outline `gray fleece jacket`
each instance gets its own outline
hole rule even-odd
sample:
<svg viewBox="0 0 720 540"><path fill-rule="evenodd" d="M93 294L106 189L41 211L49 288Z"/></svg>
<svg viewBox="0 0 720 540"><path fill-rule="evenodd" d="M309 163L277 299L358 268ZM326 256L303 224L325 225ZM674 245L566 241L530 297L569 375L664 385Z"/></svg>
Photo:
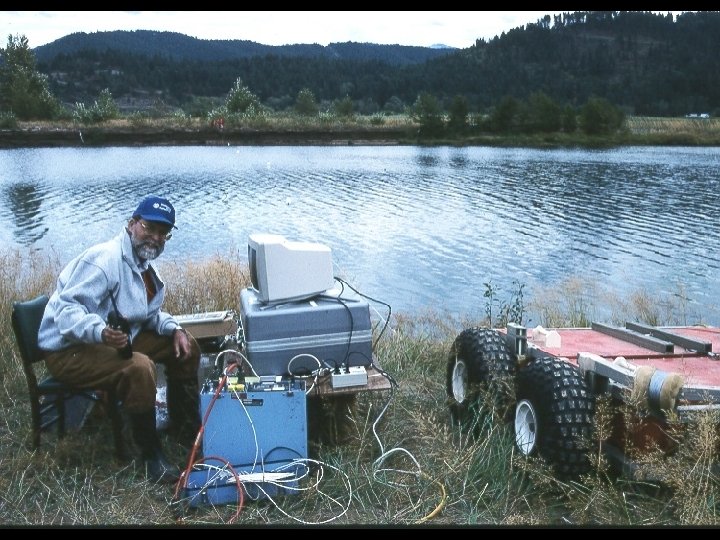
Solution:
<svg viewBox="0 0 720 540"><path fill-rule="evenodd" d="M113 307L110 295L111 290L120 314L128 319L131 327L131 338L135 337L141 330L153 330L162 335L171 335L179 325L171 315L161 310L166 292L165 285L154 266L147 261L142 262L135 256L128 231L123 228L122 232L111 240L91 247L70 262L60 273L56 287L45 310L38 336L40 349L56 352L76 343L102 343L101 334L107 324L108 316ZM149 304L141 272L149 268L156 286L156 294Z"/></svg>

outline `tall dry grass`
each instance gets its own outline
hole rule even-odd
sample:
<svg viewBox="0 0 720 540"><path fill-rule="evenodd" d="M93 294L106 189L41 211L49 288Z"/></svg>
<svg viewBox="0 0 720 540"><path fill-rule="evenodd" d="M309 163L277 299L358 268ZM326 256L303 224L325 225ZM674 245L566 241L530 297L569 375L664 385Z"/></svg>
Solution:
<svg viewBox="0 0 720 540"><path fill-rule="evenodd" d="M549 288L539 288L533 292L525 307L525 316L534 318L533 326L539 324L548 328L566 328L589 327L593 321L623 326L628 321L640 322L651 325L660 326L699 325L706 324L705 311L716 312L717 305L702 306L690 298L685 285L680 280L667 290L659 292L654 292L643 288L635 290L624 296L610 290L591 278L573 276Z"/></svg>
<svg viewBox="0 0 720 540"><path fill-rule="evenodd" d="M630 116L625 120L629 136L628 143L635 144L680 145L717 146L720 140L720 118L685 118Z"/></svg>
<svg viewBox="0 0 720 540"><path fill-rule="evenodd" d="M371 115L353 115L349 117L342 117L332 114L321 113L315 116L305 116L289 113L275 113L271 115L248 116L238 120L227 119L223 130L242 129L271 130L280 132L287 131L322 130L332 131L372 129L377 130L417 129L418 125L407 115L387 115L383 114ZM138 129L161 130L216 130L205 117L191 117L181 114L156 117L134 115L92 123L86 126L114 131ZM54 130L77 129L78 124L72 120L35 120L31 121L17 121L17 128L24 130Z"/></svg>
<svg viewBox="0 0 720 540"><path fill-rule="evenodd" d="M0 524L7 526L110 525L172 526L177 525L385 525L598 526L717 525L718 478L715 473L718 417L709 415L682 429L684 443L673 456L650 455L642 466L662 479L658 482L616 475L600 452L592 458L595 465L590 473L574 480L558 480L541 460L525 458L514 451L512 429L488 404L480 404L472 427L462 428L450 425L446 399L446 367L451 343L459 331L482 320L456 320L442 313L431 312L392 317L387 327L382 320L374 320L375 354L394 382L391 390L358 393L351 413L335 418L348 437L342 445L321 439L311 442L311 455L317 486L294 495L268 500L187 509L175 503L172 487L149 484L134 462L118 463L113 459L113 440L109 424L95 410L83 429L59 441L47 433L39 450L31 451L27 393L8 318L12 301L51 292L59 264L30 252L11 252L0 255L0 320L4 327L0 357L2 421L0 425ZM241 258L230 256L201 261L167 264L161 269L169 282L168 309L178 312L236 309L240 290L248 281ZM569 298L557 308L563 292L547 297L544 309L550 320L583 322L592 316L595 298L583 298L581 286L574 284L565 291ZM596 420L596 438L600 441L608 436L610 415L601 405ZM640 313L663 318L664 308L656 310L643 298L629 303ZM185 466L186 451L163 438L171 458Z"/></svg>

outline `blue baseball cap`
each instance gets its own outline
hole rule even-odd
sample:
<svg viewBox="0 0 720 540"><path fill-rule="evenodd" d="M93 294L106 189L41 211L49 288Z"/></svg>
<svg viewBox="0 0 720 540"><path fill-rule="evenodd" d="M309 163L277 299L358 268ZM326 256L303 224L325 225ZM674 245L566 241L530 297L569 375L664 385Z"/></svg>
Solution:
<svg viewBox="0 0 720 540"><path fill-rule="evenodd" d="M170 225L175 229L175 210L173 206L167 199L156 196L149 196L142 200L133 214L132 218L141 218L147 221L163 223Z"/></svg>

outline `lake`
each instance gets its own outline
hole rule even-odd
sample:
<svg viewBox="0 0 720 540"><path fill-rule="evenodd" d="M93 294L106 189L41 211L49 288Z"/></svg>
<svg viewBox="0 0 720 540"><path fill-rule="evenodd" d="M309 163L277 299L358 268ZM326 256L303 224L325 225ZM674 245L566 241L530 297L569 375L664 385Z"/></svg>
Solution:
<svg viewBox="0 0 720 540"><path fill-rule="evenodd" d="M176 206L178 228L160 261L207 258L219 254L246 259L248 235L255 232L283 234L290 240L320 242L331 247L336 272L362 293L391 305L394 313L413 313L436 308L453 316L483 317L488 283L507 300L521 283L527 300L577 277L624 298L640 289L656 299L680 294L692 316L712 325L720 325L719 295L720 209L720 148L670 147L631 147L607 150L562 149L550 150L473 147L366 146L165 146L161 147L39 148L0 150L0 243L8 248L55 251L64 262L84 248L117 233L145 194L166 195Z"/></svg>

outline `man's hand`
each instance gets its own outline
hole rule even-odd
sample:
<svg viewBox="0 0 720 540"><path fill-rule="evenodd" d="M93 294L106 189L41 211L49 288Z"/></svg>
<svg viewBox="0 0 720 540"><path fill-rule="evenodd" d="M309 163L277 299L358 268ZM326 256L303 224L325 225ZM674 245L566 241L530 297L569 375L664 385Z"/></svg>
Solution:
<svg viewBox="0 0 720 540"><path fill-rule="evenodd" d="M176 357L183 360L187 359L190 355L191 351L191 347L189 339L187 334L184 329L178 328L173 333L173 342L174 350Z"/></svg>
<svg viewBox="0 0 720 540"><path fill-rule="evenodd" d="M128 343L128 335L122 330L114 329L107 325L102 331L101 336L103 344L110 346L119 350L124 348Z"/></svg>

